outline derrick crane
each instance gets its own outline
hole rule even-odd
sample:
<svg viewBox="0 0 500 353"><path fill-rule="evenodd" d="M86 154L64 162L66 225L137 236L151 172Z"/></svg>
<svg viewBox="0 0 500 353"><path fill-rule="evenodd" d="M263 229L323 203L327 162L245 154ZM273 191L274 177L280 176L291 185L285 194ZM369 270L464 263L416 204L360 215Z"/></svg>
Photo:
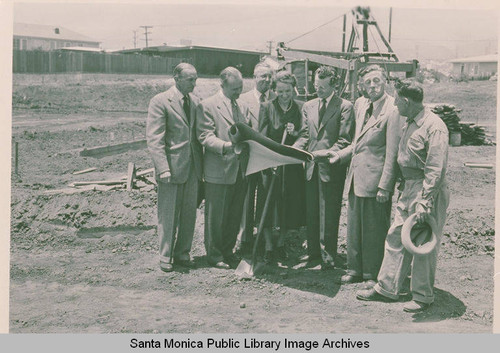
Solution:
<svg viewBox="0 0 500 353"><path fill-rule="evenodd" d="M414 59L406 62L401 62L389 43L384 36L371 12L369 7L357 7L350 10L351 22L351 32L346 46L346 34L347 14L343 14L342 52L304 50L287 47L284 42L278 43L277 52L277 58L279 65L279 70L287 70L293 73L297 79L297 97L302 100L308 100L316 97L313 85L313 76L315 69L322 65L331 66L337 68L340 80L337 89L342 97L354 101L359 95L357 88L358 70L365 66L373 64L378 64L385 68L388 74L393 73L403 73L407 77L414 77L418 68L418 61ZM381 49L375 39L376 35L383 44ZM370 42L369 32L373 38ZM375 51L373 45L377 46Z"/></svg>

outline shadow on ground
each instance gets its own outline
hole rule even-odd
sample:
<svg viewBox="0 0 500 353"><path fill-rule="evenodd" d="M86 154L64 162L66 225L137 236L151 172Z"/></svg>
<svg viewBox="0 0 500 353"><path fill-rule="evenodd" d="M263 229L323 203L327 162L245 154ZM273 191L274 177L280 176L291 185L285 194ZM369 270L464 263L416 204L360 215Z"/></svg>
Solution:
<svg viewBox="0 0 500 353"><path fill-rule="evenodd" d="M435 322L453 318L461 317L466 311L466 307L464 303L459 299L450 293L439 289L435 288L435 300L433 304L426 311L419 313L413 315L413 322Z"/></svg>

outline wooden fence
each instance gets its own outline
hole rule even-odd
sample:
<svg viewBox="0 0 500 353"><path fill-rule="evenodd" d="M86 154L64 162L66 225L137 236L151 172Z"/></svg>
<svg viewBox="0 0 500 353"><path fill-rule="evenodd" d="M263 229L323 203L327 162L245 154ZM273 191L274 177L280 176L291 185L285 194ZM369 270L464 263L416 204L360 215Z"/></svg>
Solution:
<svg viewBox="0 0 500 353"><path fill-rule="evenodd" d="M142 74L171 74L175 66L181 62L190 62L190 59L157 57L133 54L117 54L86 52L60 51L31 51L13 50L13 73L37 73L41 74L48 73L78 72L87 73L119 73Z"/></svg>

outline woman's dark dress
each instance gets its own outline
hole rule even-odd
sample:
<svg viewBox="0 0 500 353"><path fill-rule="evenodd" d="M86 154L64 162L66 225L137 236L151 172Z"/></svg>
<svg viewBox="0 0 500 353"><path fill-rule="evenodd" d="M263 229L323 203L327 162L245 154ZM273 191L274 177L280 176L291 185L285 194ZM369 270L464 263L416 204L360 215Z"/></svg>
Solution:
<svg viewBox="0 0 500 353"><path fill-rule="evenodd" d="M277 168L278 177L275 182L274 190L267 219L264 226L268 227L275 226L287 229L295 229L305 225L305 178L303 164L294 164ZM291 108L285 112L279 104L277 98L268 104L272 105L265 116L264 131L265 135L275 141L281 143L286 124L293 123L295 127L295 131L298 131L301 125L301 102L292 101ZM269 186L271 178L271 171L267 169L264 173L264 184L267 190ZM297 140L298 136L292 136L287 134L284 145L292 145ZM284 185L281 175L284 167L285 172ZM284 225L281 221L284 211Z"/></svg>

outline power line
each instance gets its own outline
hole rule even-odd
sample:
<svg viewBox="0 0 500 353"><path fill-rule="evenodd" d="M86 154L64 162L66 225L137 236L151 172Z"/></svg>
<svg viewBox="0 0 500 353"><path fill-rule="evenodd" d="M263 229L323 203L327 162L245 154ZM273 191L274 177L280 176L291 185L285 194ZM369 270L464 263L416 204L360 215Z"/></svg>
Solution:
<svg viewBox="0 0 500 353"><path fill-rule="evenodd" d="M459 42L478 41L497 41L497 39L496 38L484 39L428 39L410 38L392 37L392 40L398 40L415 41L436 42Z"/></svg>
<svg viewBox="0 0 500 353"><path fill-rule="evenodd" d="M286 42L287 44L311 33L316 30L329 24L335 21L344 16L344 14L341 14L341 15L327 22L320 25L305 33Z"/></svg>

